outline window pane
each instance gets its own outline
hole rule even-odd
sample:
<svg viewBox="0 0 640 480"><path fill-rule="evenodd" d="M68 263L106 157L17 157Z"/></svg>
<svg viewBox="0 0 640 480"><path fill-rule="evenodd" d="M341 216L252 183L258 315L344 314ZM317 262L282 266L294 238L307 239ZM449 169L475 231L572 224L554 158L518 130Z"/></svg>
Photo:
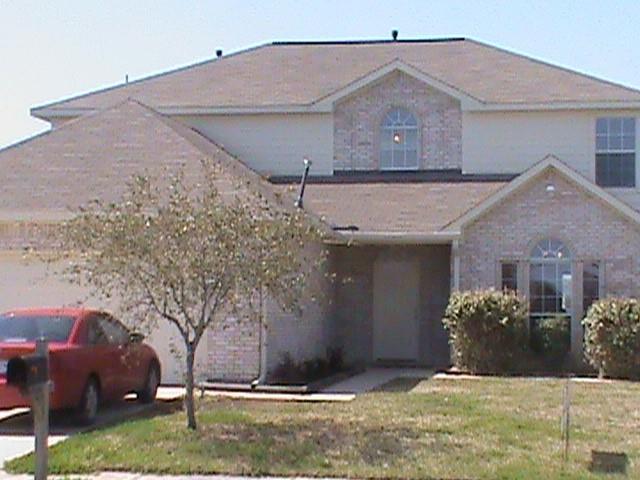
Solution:
<svg viewBox="0 0 640 480"><path fill-rule="evenodd" d="M623 139L623 149L626 150L635 150L635 137L633 136L624 136Z"/></svg>
<svg viewBox="0 0 640 480"><path fill-rule="evenodd" d="M622 147L622 137L620 136L610 136L608 141L610 150L620 150Z"/></svg>
<svg viewBox="0 0 640 480"><path fill-rule="evenodd" d="M517 264L513 263L501 263L501 286L503 290L506 289L517 291Z"/></svg>
<svg viewBox="0 0 640 480"><path fill-rule="evenodd" d="M596 133L598 134L602 134L607 135L608 131L608 123L606 118L600 118L596 120Z"/></svg>
<svg viewBox="0 0 640 480"><path fill-rule="evenodd" d="M596 154L596 183L601 186L608 187L634 187L636 174L635 171L635 153L622 154L611 153L607 154Z"/></svg>
<svg viewBox="0 0 640 480"><path fill-rule="evenodd" d="M622 118L615 117L617 118L611 118L609 121L609 134L612 135L620 135L622 132Z"/></svg>
<svg viewBox="0 0 640 480"><path fill-rule="evenodd" d="M596 138L596 149L599 150L606 151L608 148L608 137L606 136L602 136L598 135Z"/></svg>
<svg viewBox="0 0 640 480"><path fill-rule="evenodd" d="M635 118L624 118L623 121L623 133L626 135L631 135L635 136Z"/></svg>
<svg viewBox="0 0 640 480"><path fill-rule="evenodd" d="M537 297L542 296L543 289L542 282L542 266L539 264L531 264L530 271L530 293L531 297Z"/></svg>
<svg viewBox="0 0 640 480"><path fill-rule="evenodd" d="M392 164L391 161L392 155L390 150L383 150L381 153L381 168L391 168Z"/></svg>

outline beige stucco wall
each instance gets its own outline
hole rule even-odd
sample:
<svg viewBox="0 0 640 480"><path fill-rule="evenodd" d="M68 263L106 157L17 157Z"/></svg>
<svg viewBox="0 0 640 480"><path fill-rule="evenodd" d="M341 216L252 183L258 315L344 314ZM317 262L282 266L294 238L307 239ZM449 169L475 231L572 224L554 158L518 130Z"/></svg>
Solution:
<svg viewBox="0 0 640 480"><path fill-rule="evenodd" d="M443 169L460 168L462 160L461 139L461 113L459 101L404 73L394 72L337 104L334 109L334 169L339 170L375 170L379 168L380 144L380 126L385 114L394 107L406 108L417 117L419 129L419 169Z"/></svg>
<svg viewBox="0 0 640 480"><path fill-rule="evenodd" d="M636 116L636 141L638 146L640 138L640 111L619 111L585 110L587 111L505 112L464 112L462 117L463 131L462 137L463 169L464 173L520 173L539 161L548 154L554 154L572 168L595 183L595 127L597 118L611 116ZM640 159L636 158L636 189L608 189L611 193L640 210Z"/></svg>
<svg viewBox="0 0 640 480"><path fill-rule="evenodd" d="M252 168L262 173L269 174L300 175L303 170L303 158L308 157L313 163L311 174L332 174L333 146L333 123L331 114L243 114L239 115L176 116L176 118L191 126L235 155Z"/></svg>

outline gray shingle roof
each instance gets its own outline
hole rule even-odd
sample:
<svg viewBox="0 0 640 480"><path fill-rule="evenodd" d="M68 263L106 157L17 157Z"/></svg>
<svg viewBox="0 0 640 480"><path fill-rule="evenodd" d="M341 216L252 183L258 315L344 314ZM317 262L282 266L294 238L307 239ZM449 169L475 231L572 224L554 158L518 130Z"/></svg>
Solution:
<svg viewBox="0 0 640 480"><path fill-rule="evenodd" d="M130 97L156 108L179 107L248 107L301 106L310 105L394 61L398 60L459 91L482 102L496 104L577 102L613 102L640 101L640 91L548 64L468 39L452 39L442 41L321 43L279 43L269 44L131 83L40 107L48 109L89 109L104 108Z"/></svg>

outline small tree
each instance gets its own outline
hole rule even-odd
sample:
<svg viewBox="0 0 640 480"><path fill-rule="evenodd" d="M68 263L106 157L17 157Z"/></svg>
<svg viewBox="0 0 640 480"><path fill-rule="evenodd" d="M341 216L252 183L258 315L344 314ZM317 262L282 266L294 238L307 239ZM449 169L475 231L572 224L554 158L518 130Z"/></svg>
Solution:
<svg viewBox="0 0 640 480"><path fill-rule="evenodd" d="M66 271L74 282L87 282L96 294L120 299L122 308L140 325L152 326L158 319L168 322L179 332L184 344L187 423L189 429L196 429L193 392L195 355L201 339L206 331L242 304L250 304L253 296L266 294L276 300L283 309L291 311L298 309L306 278L322 258L305 259L305 245L319 239L319 231L296 210L275 206L260 195L239 184L232 195L222 195L217 187L222 179L218 168L205 162L202 167L202 183L191 184L185 180L184 170L171 175L166 189L144 176L135 177L121 201L107 204L97 200L62 227L60 246L70 266Z"/></svg>

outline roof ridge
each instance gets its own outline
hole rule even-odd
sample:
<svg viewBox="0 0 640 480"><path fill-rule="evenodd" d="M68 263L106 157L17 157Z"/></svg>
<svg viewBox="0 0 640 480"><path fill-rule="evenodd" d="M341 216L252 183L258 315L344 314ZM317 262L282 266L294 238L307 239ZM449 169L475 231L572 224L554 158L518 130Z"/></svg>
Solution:
<svg viewBox="0 0 640 480"><path fill-rule="evenodd" d="M335 40L283 41L272 41L270 45L277 46L313 45L360 45L382 44L395 43L435 43L456 42L468 40L466 37L440 37L436 38L408 39L381 39L359 40Z"/></svg>
<svg viewBox="0 0 640 480"><path fill-rule="evenodd" d="M577 70L533 57L529 55L517 52L501 47L470 38L465 38L466 41L501 52L506 54L536 63L543 66L552 68L576 75L598 82L605 83L609 85L627 90L633 93L640 93L640 89L635 88L627 85L602 78Z"/></svg>

